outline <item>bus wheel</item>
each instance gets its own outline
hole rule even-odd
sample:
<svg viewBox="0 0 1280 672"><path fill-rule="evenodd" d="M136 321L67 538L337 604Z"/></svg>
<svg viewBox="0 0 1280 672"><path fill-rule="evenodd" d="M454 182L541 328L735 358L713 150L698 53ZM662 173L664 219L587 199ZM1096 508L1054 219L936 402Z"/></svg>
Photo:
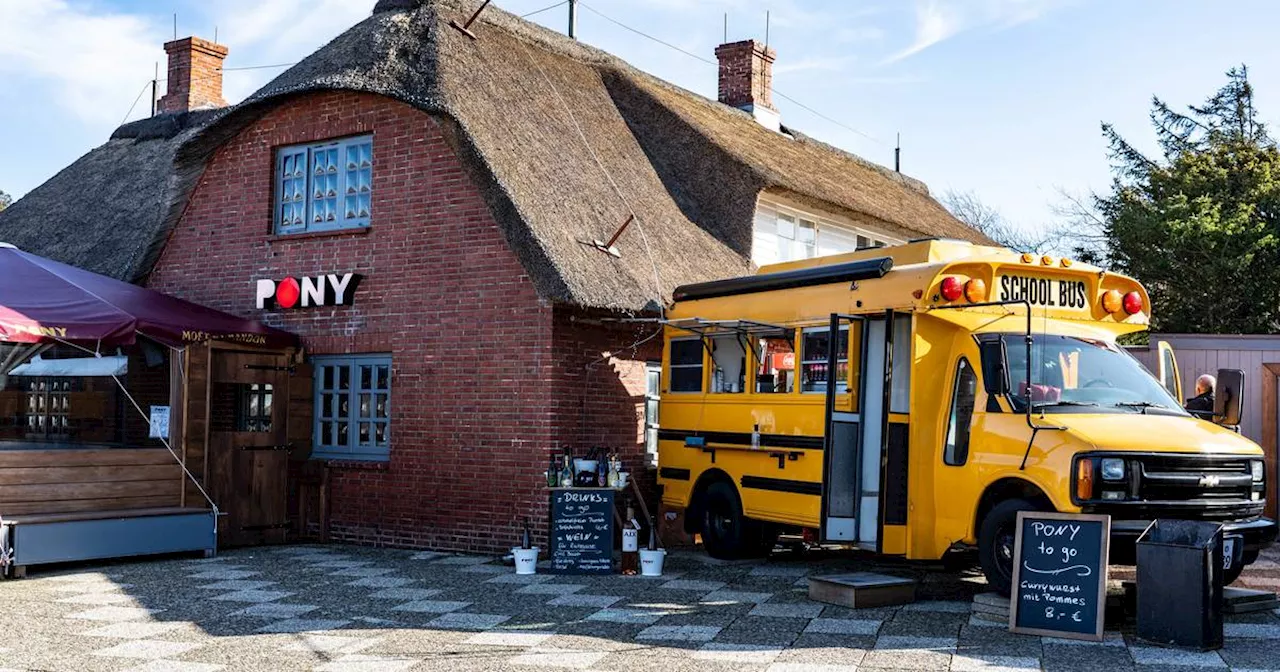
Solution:
<svg viewBox="0 0 1280 672"><path fill-rule="evenodd" d="M1243 555L1242 560L1230 569L1224 571L1223 584L1225 586L1232 584L1240 577L1245 567L1257 561L1259 553L1258 551L1246 551Z"/></svg>
<svg viewBox="0 0 1280 672"><path fill-rule="evenodd" d="M759 533L752 521L746 518L743 512L740 499L732 484L718 480L707 487L703 508L702 535L705 548L709 555L718 559L738 559L750 556L759 544L752 544L753 540L758 539Z"/></svg>
<svg viewBox="0 0 1280 672"><path fill-rule="evenodd" d="M1001 595L1008 596L1012 585L1013 561L1017 513L1021 511L1037 511L1041 509L1029 501L1019 499L1011 499L999 503L988 512L981 524L978 535L979 547L979 560L986 579L991 588Z"/></svg>

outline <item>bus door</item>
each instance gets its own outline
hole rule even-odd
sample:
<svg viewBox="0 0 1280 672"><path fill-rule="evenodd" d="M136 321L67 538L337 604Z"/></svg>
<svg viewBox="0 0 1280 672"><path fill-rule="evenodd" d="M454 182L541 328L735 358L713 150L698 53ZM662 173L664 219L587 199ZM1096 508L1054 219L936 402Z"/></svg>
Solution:
<svg viewBox="0 0 1280 672"><path fill-rule="evenodd" d="M824 444L824 468L821 536L824 541L848 543L875 550L879 540L881 464L886 450L888 430L889 382L892 374L893 330L887 328L888 320L832 314L829 333L836 334L847 324L849 331L861 334L859 352L845 354L857 357L855 383L858 387L852 409L836 409L836 399L840 389L839 381L847 377L829 375L826 400L826 430ZM837 371L842 346L847 347L848 339L832 338L828 340L828 372Z"/></svg>

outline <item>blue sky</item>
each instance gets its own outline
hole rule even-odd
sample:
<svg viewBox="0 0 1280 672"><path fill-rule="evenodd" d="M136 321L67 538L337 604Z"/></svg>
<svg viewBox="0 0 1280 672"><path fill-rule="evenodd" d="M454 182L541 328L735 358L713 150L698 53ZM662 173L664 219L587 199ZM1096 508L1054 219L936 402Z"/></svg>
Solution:
<svg viewBox="0 0 1280 672"><path fill-rule="evenodd" d="M784 124L883 164L892 165L894 137L901 133L904 172L926 181L934 192L971 190L1014 222L1031 228L1054 220L1053 205L1063 202L1059 193L1106 189L1110 178L1098 122L1111 121L1140 146L1152 145L1147 117L1151 94L1178 106L1200 102L1222 84L1225 69L1248 63L1265 121L1280 115L1280 43L1273 35L1280 18L1280 3L1257 0L1214 3L1185 0L606 0L580 0L578 38L613 53L651 73L709 97L716 93L716 68L608 22L602 14L710 60L722 39L727 12L729 39L764 38L766 10L770 13L769 42L777 51L775 89L841 123L827 121L786 100L776 99ZM227 68L292 63L369 14L374 0L0 0L0 148L0 189L19 197L107 138L120 121L148 114L148 84L157 61L164 70L163 42L172 36L175 11L180 35L214 36L230 48ZM231 102L239 101L282 69L227 71L224 91ZM497 5L521 15L551 5L556 0L494 0ZM568 9L562 6L530 18L563 31Z"/></svg>

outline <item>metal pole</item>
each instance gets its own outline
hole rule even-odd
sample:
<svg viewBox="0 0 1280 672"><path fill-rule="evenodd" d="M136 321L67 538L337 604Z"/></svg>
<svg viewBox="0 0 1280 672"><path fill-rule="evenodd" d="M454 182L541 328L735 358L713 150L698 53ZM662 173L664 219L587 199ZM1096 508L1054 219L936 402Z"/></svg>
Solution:
<svg viewBox="0 0 1280 672"><path fill-rule="evenodd" d="M568 37L576 39L576 10L577 0L568 0Z"/></svg>

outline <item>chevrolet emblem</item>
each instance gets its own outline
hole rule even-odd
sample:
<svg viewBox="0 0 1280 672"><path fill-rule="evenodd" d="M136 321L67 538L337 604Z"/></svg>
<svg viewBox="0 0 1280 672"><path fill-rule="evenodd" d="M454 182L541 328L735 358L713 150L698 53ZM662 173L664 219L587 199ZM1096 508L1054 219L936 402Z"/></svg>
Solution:
<svg viewBox="0 0 1280 672"><path fill-rule="evenodd" d="M1218 476L1214 475L1204 475L1199 480L1199 486L1214 487L1219 485L1220 480Z"/></svg>

